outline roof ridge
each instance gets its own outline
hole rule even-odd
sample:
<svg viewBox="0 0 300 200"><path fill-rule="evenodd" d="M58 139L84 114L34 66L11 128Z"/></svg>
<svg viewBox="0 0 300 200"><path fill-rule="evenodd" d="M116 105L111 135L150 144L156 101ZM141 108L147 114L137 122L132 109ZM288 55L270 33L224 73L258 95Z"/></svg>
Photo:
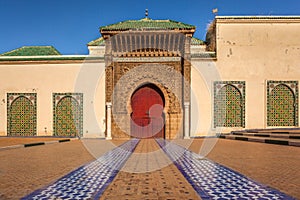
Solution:
<svg viewBox="0 0 300 200"><path fill-rule="evenodd" d="M21 48L40 48L44 47L53 48L55 49L55 47L51 45L44 45L46 46L42 45L31 45L27 46L23 46L19 48L15 49L16 50L20 49Z"/></svg>
<svg viewBox="0 0 300 200"><path fill-rule="evenodd" d="M107 25L102 26L100 27L105 27L117 24L120 24L126 22L134 22L141 21L145 22L150 21L171 21L176 22L176 21L168 19L156 19L146 18L143 18L139 19L131 19L120 21L115 23L111 23Z"/></svg>
<svg viewBox="0 0 300 200"><path fill-rule="evenodd" d="M195 27L196 26L185 23L173 20L167 19L155 19L147 18L148 17L137 20L131 19L132 20L127 20L115 23L100 27L100 30L106 31L113 30L117 30L121 31L133 29L147 28L154 29L195 29Z"/></svg>

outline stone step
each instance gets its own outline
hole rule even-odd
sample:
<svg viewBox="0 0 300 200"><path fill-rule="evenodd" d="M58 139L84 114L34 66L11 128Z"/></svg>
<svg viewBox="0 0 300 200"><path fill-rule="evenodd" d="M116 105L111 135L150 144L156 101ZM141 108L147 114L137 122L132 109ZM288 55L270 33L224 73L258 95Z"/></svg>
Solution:
<svg viewBox="0 0 300 200"><path fill-rule="evenodd" d="M298 131L260 131L257 133L264 133L279 134L298 134L299 136L300 132Z"/></svg>
<svg viewBox="0 0 300 200"><path fill-rule="evenodd" d="M225 139L241 140L244 141L258 142L271 144L286 145L295 146L299 146L300 148L300 140L296 139L283 138L265 137L252 136L238 135L228 134L230 135L221 135L218 137Z"/></svg>
<svg viewBox="0 0 300 200"><path fill-rule="evenodd" d="M249 129L245 130L235 131L233 132L244 133L260 133L277 134L300 134L300 128L281 128L277 129Z"/></svg>
<svg viewBox="0 0 300 200"><path fill-rule="evenodd" d="M277 138L294 139L299 139L300 141L300 135L298 134L292 133L286 134L279 132L272 133L268 132L258 132L260 133L254 132L255 133L251 132L233 132L230 134L235 135L243 136L256 137L264 137Z"/></svg>

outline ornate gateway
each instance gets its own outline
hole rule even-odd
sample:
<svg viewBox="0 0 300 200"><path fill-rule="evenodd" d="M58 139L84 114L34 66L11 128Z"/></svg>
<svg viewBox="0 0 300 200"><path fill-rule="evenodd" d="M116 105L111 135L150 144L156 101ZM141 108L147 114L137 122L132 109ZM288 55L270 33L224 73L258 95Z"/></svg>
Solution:
<svg viewBox="0 0 300 200"><path fill-rule="evenodd" d="M106 88L106 101L109 106L107 109L107 134L109 138L111 133L113 138L125 138L132 137L145 138L149 137L180 138L189 134L190 76L191 71L190 56L190 44L192 36L195 30L194 26L168 20L153 20L146 18L141 20L129 21L102 27L100 31L105 40Z"/></svg>

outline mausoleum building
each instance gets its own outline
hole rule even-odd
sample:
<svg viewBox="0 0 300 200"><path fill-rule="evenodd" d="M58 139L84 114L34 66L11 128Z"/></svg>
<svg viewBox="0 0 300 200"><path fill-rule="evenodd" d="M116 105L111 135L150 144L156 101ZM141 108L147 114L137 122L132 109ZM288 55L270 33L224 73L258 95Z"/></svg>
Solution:
<svg viewBox="0 0 300 200"><path fill-rule="evenodd" d="M168 139L210 136L237 130L264 128L290 128L299 127L299 101L300 59L300 16L217 16L208 28L206 41L194 38L196 27L185 23L169 20L156 20L148 18L137 20L130 20L100 27L100 37L88 43L89 55L62 55L53 46L27 46L0 55L0 136L49 136L99 138L127 138L131 137L146 138L159 137Z"/></svg>

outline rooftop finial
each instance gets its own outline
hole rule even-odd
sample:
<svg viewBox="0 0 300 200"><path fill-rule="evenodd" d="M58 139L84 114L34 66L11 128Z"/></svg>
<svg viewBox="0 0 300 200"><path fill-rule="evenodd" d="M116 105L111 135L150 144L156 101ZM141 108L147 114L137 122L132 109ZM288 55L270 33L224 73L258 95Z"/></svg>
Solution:
<svg viewBox="0 0 300 200"><path fill-rule="evenodd" d="M146 9L145 12L145 17L148 18L148 13L149 15L148 10L149 9Z"/></svg>

